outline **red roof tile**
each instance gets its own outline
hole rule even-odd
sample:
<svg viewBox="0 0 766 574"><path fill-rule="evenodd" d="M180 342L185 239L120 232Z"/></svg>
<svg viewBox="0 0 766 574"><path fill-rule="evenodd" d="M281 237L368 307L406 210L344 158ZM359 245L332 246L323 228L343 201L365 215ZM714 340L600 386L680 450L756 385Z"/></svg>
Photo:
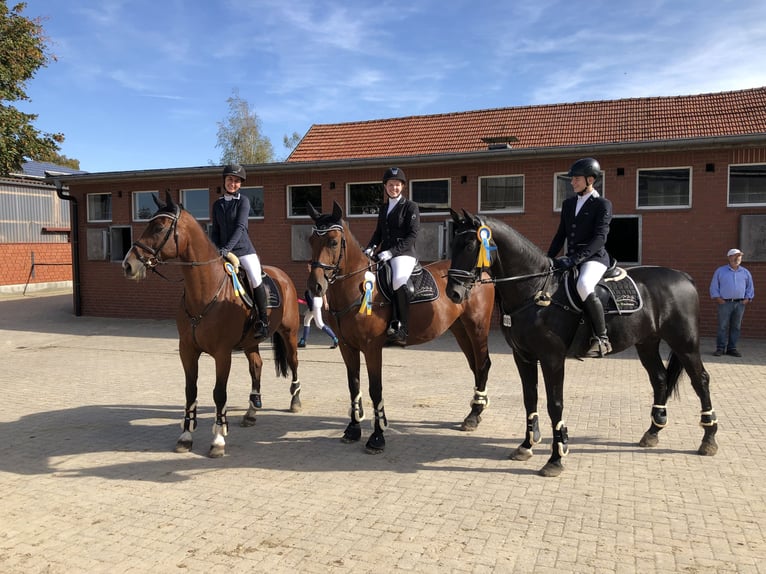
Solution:
<svg viewBox="0 0 766 574"><path fill-rule="evenodd" d="M312 126L289 157L288 162L354 159L459 153L486 150L488 145L482 138L516 137L511 146L515 149L687 139L766 133L766 87L753 89L686 96L640 98L504 108L333 124L316 124Z"/></svg>

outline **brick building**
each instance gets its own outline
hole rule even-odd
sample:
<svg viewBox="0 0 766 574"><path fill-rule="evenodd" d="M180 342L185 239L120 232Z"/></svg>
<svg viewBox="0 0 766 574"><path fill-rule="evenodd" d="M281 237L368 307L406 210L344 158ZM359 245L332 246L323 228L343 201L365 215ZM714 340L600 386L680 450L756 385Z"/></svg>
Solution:
<svg viewBox="0 0 766 574"><path fill-rule="evenodd" d="M70 224L68 202L59 198L53 185L45 180L46 173L74 174L83 172L45 162L29 162L22 165L22 171L0 179L0 281L0 292L22 292L72 286L72 249L69 242Z"/></svg>
<svg viewBox="0 0 766 574"><path fill-rule="evenodd" d="M687 96L628 99L507 108L313 126L285 162L245 166L249 177L243 188L254 206L249 230L263 262L287 270L301 293L305 282L311 221L306 214L306 200L328 212L335 200L344 208L354 234L365 243L374 229L376 207L382 193L378 183L385 168L397 164L409 177L409 196L421 206L422 228L417 249L423 262L448 256L449 208L485 214L508 222L545 250L558 224L560 203L570 191L565 174L572 161L585 156L597 157L604 171L598 187L613 203L615 216L607 248L624 265L662 265L686 270L695 279L701 298L702 334L713 335L716 326L715 311L707 292L714 268L726 263L726 250L736 246L745 252L744 264L753 274L757 291L766 284L766 87L748 90ZM153 205L151 195L168 191L204 224L209 222L210 207L220 193L220 166L72 175L48 179L60 188L66 186L74 210L73 253L79 268L75 277L75 306L85 315L128 317L172 317L182 290L173 269L162 270L172 281L153 276L139 285L123 279L120 261L144 227ZM743 336L766 338L766 310L757 296L743 323Z"/></svg>

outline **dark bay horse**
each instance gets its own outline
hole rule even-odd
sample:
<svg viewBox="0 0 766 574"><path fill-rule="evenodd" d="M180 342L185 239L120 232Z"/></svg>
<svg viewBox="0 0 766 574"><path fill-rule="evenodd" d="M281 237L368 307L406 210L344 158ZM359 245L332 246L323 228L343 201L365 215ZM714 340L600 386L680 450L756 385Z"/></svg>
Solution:
<svg viewBox="0 0 766 574"><path fill-rule="evenodd" d="M350 421L343 435L343 441L349 443L361 440L361 422L364 417L360 387L360 353L364 354L369 382L369 393L374 409L374 430L366 444L367 453L375 454L383 451L385 446L384 431L387 425L382 393L382 352L387 340L386 331L392 307L376 287L369 301L370 314L361 312L365 274L378 267L366 255L344 219L341 207L335 202L332 214L321 214L309 203L308 210L316 225L310 238L312 255L311 270L308 282L308 290L316 296L326 295L330 306L328 317L339 339L342 356L346 366L348 385L351 400ZM408 345L424 343L438 337L448 329L453 333L474 375L474 396L471 402L471 411L462 424L462 430L474 430L480 422L483 409L488 405L486 383L491 363L488 350L488 337L494 303L494 287L490 284L477 286L470 301L455 303L443 296L449 261L441 261L427 267L434 279L439 297L429 302L413 302L410 308Z"/></svg>
<svg viewBox="0 0 766 574"><path fill-rule="evenodd" d="M563 287L563 279L552 268L552 262L538 247L508 225L494 219L475 216L465 211L463 218L453 211L455 234L452 245L452 261L446 293L455 303L471 299L473 286L481 283L480 272L488 267L502 308L504 337L510 346L521 378L527 419L525 439L510 457L515 460L528 460L532 455L532 448L540 439L537 409L538 395L538 362L544 378L548 412L553 428L552 455L540 472L544 476L558 476L563 469L562 458L568 451L568 435L562 419L565 360L567 356L577 356L578 340L587 343L588 338L577 338L581 315L570 303ZM699 303L697 290L688 274L668 268L647 266L627 269L643 301L643 306L631 314L607 316L608 333L615 353L634 346L652 384L654 396L650 426L638 444L648 447L658 445L658 433L667 423L666 402L676 390L679 378L684 368L701 403L701 424L704 434L698 453L702 455L714 455L717 451L715 436L718 427L709 392L709 376L702 363L699 350ZM663 362L659 348L663 339L672 350L666 366ZM484 229L482 240L476 235L484 225L491 233ZM478 259L483 248L486 256Z"/></svg>
<svg viewBox="0 0 766 574"><path fill-rule="evenodd" d="M175 204L168 192L165 205L157 202L160 209L152 216L139 240L134 242L123 262L124 276L137 280L145 277L146 271L162 264L180 265L183 273L184 291L176 317L179 340L179 352L185 375L186 404L183 431L176 444L175 452L188 452L192 446L192 433L197 425L197 397L198 361L204 351L215 360L216 379L213 394L216 410L212 444L209 453L211 457L223 457L228 424L226 415L227 387L233 349L241 349L247 358L251 380L249 407L241 423L242 427L255 424L256 410L261 407L260 381L263 362L259 352L260 339L254 339L251 311L237 294L217 249L196 219L180 205ZM296 290L289 276L278 268L263 265L264 272L272 278L280 293L281 303L268 312L277 375L287 377L288 366L292 375L290 412L299 412L301 408L298 374L297 341L300 318Z"/></svg>

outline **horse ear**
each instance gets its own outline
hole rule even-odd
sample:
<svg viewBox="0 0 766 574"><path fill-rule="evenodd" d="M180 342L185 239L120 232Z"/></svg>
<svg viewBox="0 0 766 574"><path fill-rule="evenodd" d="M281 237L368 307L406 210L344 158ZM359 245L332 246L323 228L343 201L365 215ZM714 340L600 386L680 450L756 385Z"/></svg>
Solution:
<svg viewBox="0 0 766 574"><path fill-rule="evenodd" d="M158 194L152 193L152 198L154 202L157 206L160 209L164 207L164 205L159 199L159 198Z"/></svg>
<svg viewBox="0 0 766 574"><path fill-rule="evenodd" d="M339 221L342 219L343 215L343 211L341 207L337 202L338 201L334 201L333 204L333 211L332 215L335 220Z"/></svg>
<svg viewBox="0 0 766 574"><path fill-rule="evenodd" d="M307 204L307 208L309 216L315 221L319 218L321 214L314 208L310 201L308 201Z"/></svg>
<svg viewBox="0 0 766 574"><path fill-rule="evenodd" d="M477 227L481 226L482 224L481 220L476 216L464 209L463 208L463 212L466 220Z"/></svg>
<svg viewBox="0 0 766 574"><path fill-rule="evenodd" d="M174 203L171 195L169 191L166 190L166 206L170 207L174 207Z"/></svg>
<svg viewBox="0 0 766 574"><path fill-rule="evenodd" d="M452 218L455 223L457 224L461 224L461 219L459 214L451 208L449 210Z"/></svg>

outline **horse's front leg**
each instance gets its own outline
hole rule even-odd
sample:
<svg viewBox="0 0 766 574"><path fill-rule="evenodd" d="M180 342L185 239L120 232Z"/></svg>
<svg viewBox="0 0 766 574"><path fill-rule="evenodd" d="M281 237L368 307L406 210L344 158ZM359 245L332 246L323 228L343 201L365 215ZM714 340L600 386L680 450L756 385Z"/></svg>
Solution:
<svg viewBox="0 0 766 574"><path fill-rule="evenodd" d="M227 394L227 384L231 366L231 350L218 351L214 356L216 369L216 380L213 392L213 396L216 408L215 420L212 431L213 437L208 456L212 458L222 457L225 453L225 438L228 433L228 424L226 412Z"/></svg>
<svg viewBox="0 0 766 574"><path fill-rule="evenodd" d="M541 361L541 368L545 384L547 399L547 411L553 427L553 439L551 457L539 472L540 476L553 477L560 475L564 468L562 459L568 454L568 431L563 422L563 403L565 360L563 353L559 359L545 361Z"/></svg>
<svg viewBox="0 0 766 574"><path fill-rule="evenodd" d="M383 452L385 448L384 430L388 427L387 419L385 414L383 397L382 396L382 346L375 346L371 349L368 349L365 353L365 357L369 382L369 393L374 409L374 418L373 431L365 446L366 452L370 454L379 454Z"/></svg>
<svg viewBox="0 0 766 574"><path fill-rule="evenodd" d="M539 426L539 417L537 412L538 394L538 370L536 361L526 361L521 358L520 353L515 352L513 356L521 379L523 398L526 415L526 427L524 440L510 455L511 460L525 461L533 456L533 447L542 440Z"/></svg>
<svg viewBox="0 0 766 574"><path fill-rule="evenodd" d="M250 427L255 426L257 410L262 408L261 384L261 377L263 361L256 344L255 348L245 351L246 357L248 362L249 372L251 379L251 391L250 391L248 408L240 423L241 427Z"/></svg>
<svg viewBox="0 0 766 574"><path fill-rule="evenodd" d="M185 399L186 397L184 418L182 424L182 433L178 439L174 450L178 453L183 453L188 452L192 449L193 441L192 434L197 427L197 397L198 389L197 385L198 375L198 363L201 351L192 346L180 341L179 346L179 353L185 376Z"/></svg>
<svg viewBox="0 0 766 574"><path fill-rule="evenodd" d="M345 430L342 438L342 442L347 443L358 442L361 438L361 421L364 420L364 413L360 388L360 353L359 349L352 348L341 341L340 348L341 352L346 368L348 386L351 402L349 412L350 421Z"/></svg>
<svg viewBox="0 0 766 574"><path fill-rule="evenodd" d="M467 332L467 328L459 319L450 328L466 358L474 375L474 394L470 403L471 410L461 424L461 431L475 431L482 419L481 415L485 409L489 407L490 402L486 388L491 362L489 355L487 342L488 332L484 332L480 336L470 337Z"/></svg>

